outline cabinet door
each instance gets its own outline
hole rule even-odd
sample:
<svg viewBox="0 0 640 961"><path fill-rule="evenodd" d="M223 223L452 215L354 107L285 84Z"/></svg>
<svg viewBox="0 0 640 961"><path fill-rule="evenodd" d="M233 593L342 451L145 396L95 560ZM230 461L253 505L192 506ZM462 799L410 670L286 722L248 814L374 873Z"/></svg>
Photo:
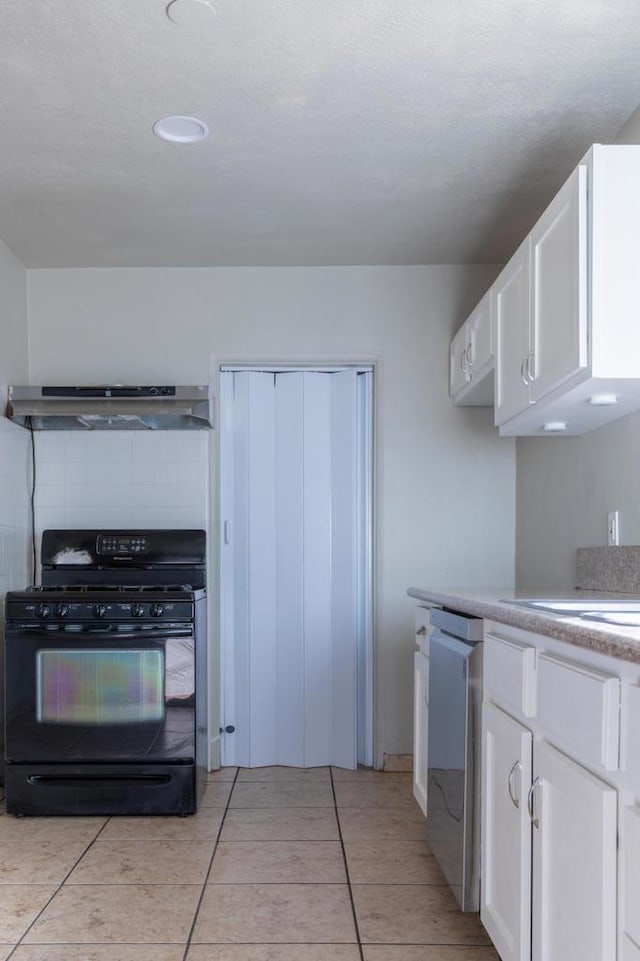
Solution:
<svg viewBox="0 0 640 961"><path fill-rule="evenodd" d="M415 652L414 657L414 727L413 790L414 796L424 814L427 814L427 756L428 734L428 681L429 659L422 652Z"/></svg>
<svg viewBox="0 0 640 961"><path fill-rule="evenodd" d="M622 906L622 924L626 937L631 943L627 950L630 957L635 957L632 952L631 946L635 945L640 958L640 807L637 803L626 807L622 810L621 841L621 875L623 899Z"/></svg>
<svg viewBox="0 0 640 961"><path fill-rule="evenodd" d="M494 362L494 352L490 308L490 292L487 292L468 319L467 323L468 331L468 357L470 368L471 380L479 378L492 369Z"/></svg>
<svg viewBox="0 0 640 961"><path fill-rule="evenodd" d="M484 704L483 709L483 773L481 918L503 961L528 961L530 956L531 870L531 827L526 804L532 776L532 733L491 704Z"/></svg>
<svg viewBox="0 0 640 961"><path fill-rule="evenodd" d="M540 399L587 365L587 167L578 166L531 231L531 310L532 354L530 367L532 376L531 395L534 401Z"/></svg>
<svg viewBox="0 0 640 961"><path fill-rule="evenodd" d="M529 246L528 237L500 274L491 289L491 313L496 342L495 424L500 425L527 408L530 402L529 391L530 383L527 373L530 345Z"/></svg>
<svg viewBox="0 0 640 961"><path fill-rule="evenodd" d="M453 398L469 383L471 378L469 365L468 352L469 345L468 340L468 328L466 323L457 331L452 340L450 346L450 396Z"/></svg>
<svg viewBox="0 0 640 961"><path fill-rule="evenodd" d="M583 961L616 961L616 890L617 796L615 790L542 740L535 744L531 811L533 819L533 868L532 961L563 961L574 958Z"/></svg>

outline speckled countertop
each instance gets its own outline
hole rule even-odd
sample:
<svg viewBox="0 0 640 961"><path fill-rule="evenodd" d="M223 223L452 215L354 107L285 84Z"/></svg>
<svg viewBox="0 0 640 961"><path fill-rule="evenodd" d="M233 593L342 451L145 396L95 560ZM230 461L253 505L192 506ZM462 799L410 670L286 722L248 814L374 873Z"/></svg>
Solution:
<svg viewBox="0 0 640 961"><path fill-rule="evenodd" d="M449 588L428 589L412 587L407 590L409 596L419 601L448 608L554 638L619 659L640 663L640 628L587 621L575 616L553 614L505 603L505 600L540 598L551 599L592 600L630 599L640 601L638 595L620 594L581 590L564 592L518 591L511 589L477 589Z"/></svg>

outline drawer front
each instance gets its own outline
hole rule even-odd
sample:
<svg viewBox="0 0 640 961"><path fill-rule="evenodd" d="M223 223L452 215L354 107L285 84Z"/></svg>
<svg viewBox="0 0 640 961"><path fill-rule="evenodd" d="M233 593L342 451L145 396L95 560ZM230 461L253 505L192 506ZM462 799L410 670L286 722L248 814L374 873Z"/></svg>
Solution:
<svg viewBox="0 0 640 961"><path fill-rule="evenodd" d="M627 776L628 786L640 795L640 753L638 746L640 739L640 685L623 685L622 692L622 720L621 755L621 767Z"/></svg>
<svg viewBox="0 0 640 961"><path fill-rule="evenodd" d="M630 949L634 946L640 959L640 908L640 807L636 805L625 808L623 812L622 839L624 891L624 903L622 927L631 942L629 953L630 958L636 957Z"/></svg>
<svg viewBox="0 0 640 961"><path fill-rule="evenodd" d="M432 629L430 625L430 608L418 606L415 612L415 637L416 645L422 653L428 656L429 648L428 640Z"/></svg>
<svg viewBox="0 0 640 961"><path fill-rule="evenodd" d="M609 771L618 770L620 682L618 678L542 652L537 659L538 688L537 693L537 714L546 737L568 752L580 762L600 766Z"/></svg>
<svg viewBox="0 0 640 961"><path fill-rule="evenodd" d="M536 648L509 640L489 632L485 637L484 652L484 694L508 711L530 717L536 715Z"/></svg>

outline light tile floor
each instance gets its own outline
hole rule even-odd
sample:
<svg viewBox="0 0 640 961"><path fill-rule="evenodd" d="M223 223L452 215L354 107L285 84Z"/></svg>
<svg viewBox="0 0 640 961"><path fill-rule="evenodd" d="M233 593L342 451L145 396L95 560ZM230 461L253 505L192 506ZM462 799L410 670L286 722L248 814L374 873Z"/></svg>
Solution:
<svg viewBox="0 0 640 961"><path fill-rule="evenodd" d="M412 797L410 775L322 768L307 770L277 768L223 770L210 775L201 810L193 817L48 818L20 819L0 814L0 961L352 961L499 961L476 915L461 914L424 839L424 821Z"/></svg>

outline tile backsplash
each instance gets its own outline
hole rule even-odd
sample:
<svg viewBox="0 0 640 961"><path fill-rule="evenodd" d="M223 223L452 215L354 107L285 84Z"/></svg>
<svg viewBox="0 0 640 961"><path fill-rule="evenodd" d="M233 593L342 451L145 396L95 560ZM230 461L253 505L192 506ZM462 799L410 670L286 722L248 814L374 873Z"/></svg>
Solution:
<svg viewBox="0 0 640 961"><path fill-rule="evenodd" d="M35 517L38 536L45 528L128 528L207 528L209 489L209 434L205 431L130 431L106 432L53 431L35 433L36 465Z"/></svg>

